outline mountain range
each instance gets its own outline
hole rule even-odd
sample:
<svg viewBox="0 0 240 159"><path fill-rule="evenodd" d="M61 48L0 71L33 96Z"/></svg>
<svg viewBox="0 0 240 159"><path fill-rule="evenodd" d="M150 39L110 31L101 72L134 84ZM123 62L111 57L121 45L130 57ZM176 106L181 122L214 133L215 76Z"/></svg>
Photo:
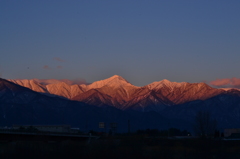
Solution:
<svg viewBox="0 0 240 159"><path fill-rule="evenodd" d="M48 80L45 82L36 79L28 80L8 80L14 83L30 89L34 91L51 95L55 95L76 101L80 101L92 105L101 106L106 105L115 107L122 110L131 109L138 109L144 111L146 107L150 105L154 105L159 106L159 105L170 106L181 104L192 101L197 100L205 100L221 94L228 94L232 92L240 92L238 89L219 89L213 88L204 83L189 83L185 82L179 83L175 82L171 82L165 79L161 81L152 83L148 85L142 87L138 87L133 85L126 80L120 76L116 75L104 80L98 81L88 85L84 84L78 85L70 85L63 81L53 80Z"/></svg>
<svg viewBox="0 0 240 159"><path fill-rule="evenodd" d="M189 83L185 82L179 83L166 80L158 81L142 87L136 87L120 76L115 75L107 79L94 82L90 84L72 84L69 82L57 80L40 80L36 79L28 80L8 80L0 79L0 85L1 119L0 125L15 124L14 122L30 124L28 122L31 117L31 122L38 124L58 124L67 123L75 126L79 126L79 120L84 121L86 129L86 121L93 125L100 121L117 122L122 126L122 130L126 130L128 126L123 126L131 119L132 129L151 128L160 128L175 127L183 129L189 129L193 123L197 112L202 110L210 112L217 121L220 129L232 127L238 127L240 120L240 89L221 89L213 88L204 83Z"/></svg>

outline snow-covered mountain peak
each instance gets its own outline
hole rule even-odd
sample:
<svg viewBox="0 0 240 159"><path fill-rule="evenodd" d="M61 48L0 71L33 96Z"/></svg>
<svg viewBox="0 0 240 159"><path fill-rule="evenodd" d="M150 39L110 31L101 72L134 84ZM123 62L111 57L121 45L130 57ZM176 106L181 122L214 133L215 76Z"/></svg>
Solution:
<svg viewBox="0 0 240 159"><path fill-rule="evenodd" d="M159 82L163 83L172 83L172 82L166 79L164 79Z"/></svg>
<svg viewBox="0 0 240 159"><path fill-rule="evenodd" d="M114 75L111 77L107 79L114 79L121 80L125 80L126 81L124 78L118 75Z"/></svg>
<svg viewBox="0 0 240 159"><path fill-rule="evenodd" d="M91 84L86 86L87 88L87 90L92 89L100 88L104 86L114 87L127 86L137 87L131 84L126 80L120 76L119 75L115 75L111 77L103 80L97 81Z"/></svg>
<svg viewBox="0 0 240 159"><path fill-rule="evenodd" d="M203 82L199 82L201 83L192 83L196 85L197 85L199 89L202 88L213 88L211 87L205 83Z"/></svg>
<svg viewBox="0 0 240 159"><path fill-rule="evenodd" d="M118 75L115 75L111 77L104 80L102 81L105 81L107 83L122 83L123 85L123 83L127 84L125 83L130 84L127 80L122 77Z"/></svg>
<svg viewBox="0 0 240 159"><path fill-rule="evenodd" d="M166 79L164 79L164 80L151 83L152 84L147 85L150 90L154 89L158 89L164 87L172 88L176 87L180 87L184 85L185 83L186 85L186 82L182 82L180 83L176 82L172 82Z"/></svg>
<svg viewBox="0 0 240 159"><path fill-rule="evenodd" d="M44 93L57 95L73 100L84 102L91 105L105 105L114 106L118 108L125 109L137 106L157 105L161 104L170 106L171 105L182 104L186 102L197 100L205 100L212 97L216 96L222 93L229 93L240 94L239 90L230 90L226 92L222 89L217 89L211 87L205 83L191 83L183 82L179 83L170 81L165 79L161 81L154 82L150 84L143 87L138 87L133 85L120 76L116 75L111 77L100 81L97 81L89 85L84 84L80 85L76 84L77 85L68 84L67 82L58 80L51 80L39 81L41 82L45 82L45 86L43 83L38 83L37 80L26 80L20 81L16 80L12 82L31 89L35 91ZM4 86L4 89L12 89L14 88Z"/></svg>

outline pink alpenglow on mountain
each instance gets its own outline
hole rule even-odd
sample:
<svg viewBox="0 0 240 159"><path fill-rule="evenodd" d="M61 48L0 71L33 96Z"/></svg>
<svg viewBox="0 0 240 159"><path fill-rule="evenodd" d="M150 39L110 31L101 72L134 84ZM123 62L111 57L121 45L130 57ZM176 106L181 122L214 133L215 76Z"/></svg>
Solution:
<svg viewBox="0 0 240 159"><path fill-rule="evenodd" d="M123 110L139 106L143 108L149 105L165 105L170 106L184 103L196 100L205 100L220 94L225 93L233 89L219 89L213 88L208 85L204 83L193 83L181 82L183 83L172 82L165 79L161 81L151 83L151 84L142 87L138 87L133 85L126 80L120 76L115 75L110 78L98 81L88 85L86 84L73 84L67 80L41 80L37 79L27 80L8 80L22 86L26 87L38 92L56 95L73 100L80 101L88 104L100 106L106 105L115 107Z"/></svg>

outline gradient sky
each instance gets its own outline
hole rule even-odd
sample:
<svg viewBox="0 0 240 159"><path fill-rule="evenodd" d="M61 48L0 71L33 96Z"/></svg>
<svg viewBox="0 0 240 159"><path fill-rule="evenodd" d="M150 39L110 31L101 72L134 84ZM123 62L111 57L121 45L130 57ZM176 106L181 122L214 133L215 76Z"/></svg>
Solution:
<svg viewBox="0 0 240 159"><path fill-rule="evenodd" d="M0 77L7 79L30 79L34 78L45 79L84 79L89 83L107 78L116 74L122 76L134 85L141 86L164 79L179 82L198 82L229 78L240 78L240 0L234 0L120 0L49 0L0 0Z"/></svg>

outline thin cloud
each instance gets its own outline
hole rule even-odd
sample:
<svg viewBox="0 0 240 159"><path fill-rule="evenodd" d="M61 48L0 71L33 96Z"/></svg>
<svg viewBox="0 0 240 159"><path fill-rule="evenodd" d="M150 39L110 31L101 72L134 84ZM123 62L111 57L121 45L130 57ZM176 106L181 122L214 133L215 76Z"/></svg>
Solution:
<svg viewBox="0 0 240 159"><path fill-rule="evenodd" d="M64 67L60 66L57 66L58 69L62 69Z"/></svg>
<svg viewBox="0 0 240 159"><path fill-rule="evenodd" d="M47 65L45 65L44 64L43 69L48 70L52 69Z"/></svg>
<svg viewBox="0 0 240 159"><path fill-rule="evenodd" d="M60 62L64 62L66 61L58 57L54 57L53 59Z"/></svg>
<svg viewBox="0 0 240 159"><path fill-rule="evenodd" d="M240 88L240 80L239 78L235 78L234 76L234 78L218 79L214 81L209 82L210 85L220 88Z"/></svg>

